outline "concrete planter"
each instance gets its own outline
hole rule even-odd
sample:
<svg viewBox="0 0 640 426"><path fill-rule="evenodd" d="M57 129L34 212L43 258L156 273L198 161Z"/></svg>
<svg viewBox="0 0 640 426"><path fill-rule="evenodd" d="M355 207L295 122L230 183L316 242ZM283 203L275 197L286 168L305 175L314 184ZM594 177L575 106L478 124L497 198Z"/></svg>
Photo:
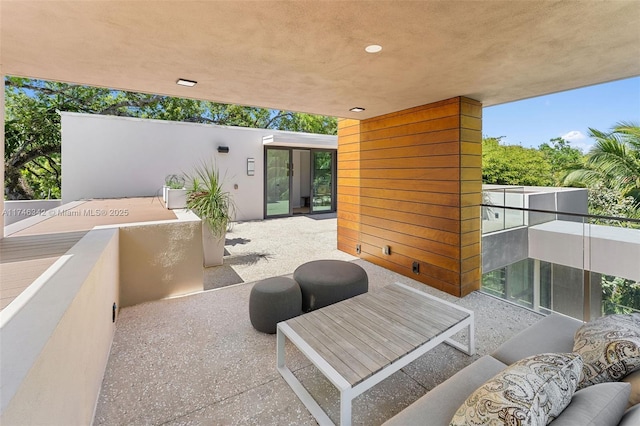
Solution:
<svg viewBox="0 0 640 426"><path fill-rule="evenodd" d="M166 191L166 197L165 201L167 209L182 209L186 208L187 196L187 190L183 188L184 189L172 189L168 188Z"/></svg>
<svg viewBox="0 0 640 426"><path fill-rule="evenodd" d="M169 186L165 185L163 185L162 192L162 199L165 204L166 204L167 196L167 192L169 188Z"/></svg>
<svg viewBox="0 0 640 426"><path fill-rule="evenodd" d="M204 267L221 266L223 262L225 239L225 235L219 237L213 235L209 227L203 221L202 226L203 254L203 263Z"/></svg>

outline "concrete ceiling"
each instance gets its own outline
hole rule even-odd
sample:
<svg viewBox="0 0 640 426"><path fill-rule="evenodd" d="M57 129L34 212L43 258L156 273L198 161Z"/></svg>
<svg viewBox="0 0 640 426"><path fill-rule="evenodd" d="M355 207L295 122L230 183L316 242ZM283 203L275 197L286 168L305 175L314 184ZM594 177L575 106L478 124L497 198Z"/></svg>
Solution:
<svg viewBox="0 0 640 426"><path fill-rule="evenodd" d="M457 96L468 96L488 106L550 93L640 75L640 1L415 1L348 1L336 2L306 1L210 1L1 1L1 73L145 92L362 119ZM198 81L193 89L174 84L179 77ZM384 48L377 54L366 53L364 47L375 42ZM356 105L367 109L360 114L348 110Z"/></svg>

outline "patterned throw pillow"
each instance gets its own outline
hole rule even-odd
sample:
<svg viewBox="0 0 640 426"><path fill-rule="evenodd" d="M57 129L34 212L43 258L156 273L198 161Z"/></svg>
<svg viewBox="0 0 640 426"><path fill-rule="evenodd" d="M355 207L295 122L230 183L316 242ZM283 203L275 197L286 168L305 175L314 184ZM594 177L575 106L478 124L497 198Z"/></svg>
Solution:
<svg viewBox="0 0 640 426"><path fill-rule="evenodd" d="M452 426L488 425L492 426L513 425L542 426L546 425L559 415L570 402L579 380L582 367L582 361L579 355L571 353L547 353L528 357L514 363L485 383L472 394L457 411L450 424Z"/></svg>
<svg viewBox="0 0 640 426"><path fill-rule="evenodd" d="M623 315L611 315L602 317L585 324L578 329L575 335L573 351L581 355L584 363L583 376L579 385L579 389L598 383L617 381L623 378L628 374L640 368L640 313Z"/></svg>

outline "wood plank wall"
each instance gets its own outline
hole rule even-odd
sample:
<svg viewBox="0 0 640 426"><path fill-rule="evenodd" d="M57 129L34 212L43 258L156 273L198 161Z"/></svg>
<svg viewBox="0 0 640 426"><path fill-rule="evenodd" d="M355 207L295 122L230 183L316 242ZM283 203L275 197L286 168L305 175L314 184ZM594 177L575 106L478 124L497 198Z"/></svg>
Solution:
<svg viewBox="0 0 640 426"><path fill-rule="evenodd" d="M480 247L481 159L481 126L482 104L467 98L457 97L435 103L364 120L340 120L338 124L338 245L339 249L457 296L463 296L480 287L481 269ZM420 274L412 273L413 262L419 262ZM388 245L391 249L391 255L384 255L382 248ZM359 243L361 254L355 250Z"/></svg>
<svg viewBox="0 0 640 426"><path fill-rule="evenodd" d="M355 247L360 244L360 189L360 121L356 120L342 119L338 121L338 149L337 172L338 179L337 194L337 217L338 249L346 252L355 256L360 256Z"/></svg>

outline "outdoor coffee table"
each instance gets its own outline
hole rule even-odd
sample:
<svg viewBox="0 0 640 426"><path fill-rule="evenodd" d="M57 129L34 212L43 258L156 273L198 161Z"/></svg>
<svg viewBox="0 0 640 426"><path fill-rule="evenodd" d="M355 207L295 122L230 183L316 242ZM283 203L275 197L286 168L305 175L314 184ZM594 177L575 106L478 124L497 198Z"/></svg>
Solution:
<svg viewBox="0 0 640 426"><path fill-rule="evenodd" d="M277 368L283 377L320 425L334 424L327 415L285 364L285 338L289 339L329 380L340 391L340 425L350 425L353 399L441 343L446 343L470 355L475 353L473 312L400 283L394 283L377 292L366 293L277 324ZM451 339L452 335L468 327L466 345Z"/></svg>

